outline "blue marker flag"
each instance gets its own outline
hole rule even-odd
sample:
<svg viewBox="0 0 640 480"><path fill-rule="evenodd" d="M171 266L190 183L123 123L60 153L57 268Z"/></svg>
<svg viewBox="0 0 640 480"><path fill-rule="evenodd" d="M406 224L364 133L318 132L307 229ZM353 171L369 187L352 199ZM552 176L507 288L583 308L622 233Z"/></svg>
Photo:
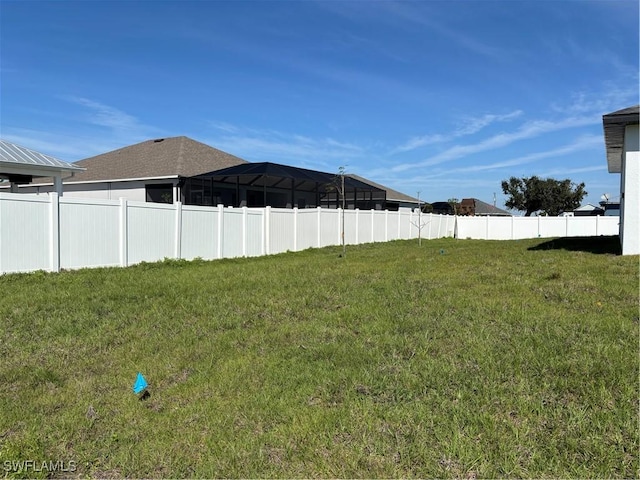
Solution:
<svg viewBox="0 0 640 480"><path fill-rule="evenodd" d="M142 374L138 371L136 380L133 386L133 392L137 394L144 390L147 386L148 385L145 379Z"/></svg>

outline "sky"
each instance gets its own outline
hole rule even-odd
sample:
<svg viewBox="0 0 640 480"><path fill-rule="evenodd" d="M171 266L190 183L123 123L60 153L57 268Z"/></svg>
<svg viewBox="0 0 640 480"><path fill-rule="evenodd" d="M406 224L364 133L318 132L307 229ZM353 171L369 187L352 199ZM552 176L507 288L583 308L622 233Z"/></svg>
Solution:
<svg viewBox="0 0 640 480"><path fill-rule="evenodd" d="M0 1L0 138L72 162L146 140L184 135L253 162L274 162L328 172L344 169L425 201L475 198L504 207L501 180L532 175L584 182L588 193L583 202L597 204L605 193L618 197L620 175L607 173L602 115L639 103L639 1L609 0L292 1Z"/></svg>

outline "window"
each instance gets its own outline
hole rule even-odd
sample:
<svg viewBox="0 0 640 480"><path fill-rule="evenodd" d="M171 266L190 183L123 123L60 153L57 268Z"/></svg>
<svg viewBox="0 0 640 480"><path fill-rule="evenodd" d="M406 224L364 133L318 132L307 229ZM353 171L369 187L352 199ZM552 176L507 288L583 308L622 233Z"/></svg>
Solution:
<svg viewBox="0 0 640 480"><path fill-rule="evenodd" d="M173 203L173 184L149 184L145 185L146 197L146 202L162 203L166 203L170 204Z"/></svg>

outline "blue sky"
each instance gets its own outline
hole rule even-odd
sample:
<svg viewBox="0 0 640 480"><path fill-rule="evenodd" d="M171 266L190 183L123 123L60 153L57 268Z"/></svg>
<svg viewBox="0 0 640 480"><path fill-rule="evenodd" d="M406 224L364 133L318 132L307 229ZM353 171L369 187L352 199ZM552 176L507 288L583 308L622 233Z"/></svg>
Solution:
<svg viewBox="0 0 640 480"><path fill-rule="evenodd" d="M619 175L607 173L601 116L639 103L639 9L637 0L435 1L407 2L367 1L207 1L187 2L5 1L0 2L0 137L71 162L152 138L185 135L251 161L270 161L336 173L341 165L355 173L427 201L474 197L503 206L505 199L499 183L508 177L536 175L587 183L587 202L597 203L603 193L619 194Z"/></svg>

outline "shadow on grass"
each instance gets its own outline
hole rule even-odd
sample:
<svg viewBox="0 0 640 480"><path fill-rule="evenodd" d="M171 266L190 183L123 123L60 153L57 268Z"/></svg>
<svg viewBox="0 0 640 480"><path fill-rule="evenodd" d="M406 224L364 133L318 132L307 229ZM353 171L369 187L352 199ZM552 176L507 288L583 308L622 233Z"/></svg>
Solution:
<svg viewBox="0 0 640 480"><path fill-rule="evenodd" d="M573 237L558 238L545 241L535 246L529 248L528 250L548 250L559 249L571 251L580 251L597 254L612 254L619 255L621 251L619 236L616 235L612 236Z"/></svg>

